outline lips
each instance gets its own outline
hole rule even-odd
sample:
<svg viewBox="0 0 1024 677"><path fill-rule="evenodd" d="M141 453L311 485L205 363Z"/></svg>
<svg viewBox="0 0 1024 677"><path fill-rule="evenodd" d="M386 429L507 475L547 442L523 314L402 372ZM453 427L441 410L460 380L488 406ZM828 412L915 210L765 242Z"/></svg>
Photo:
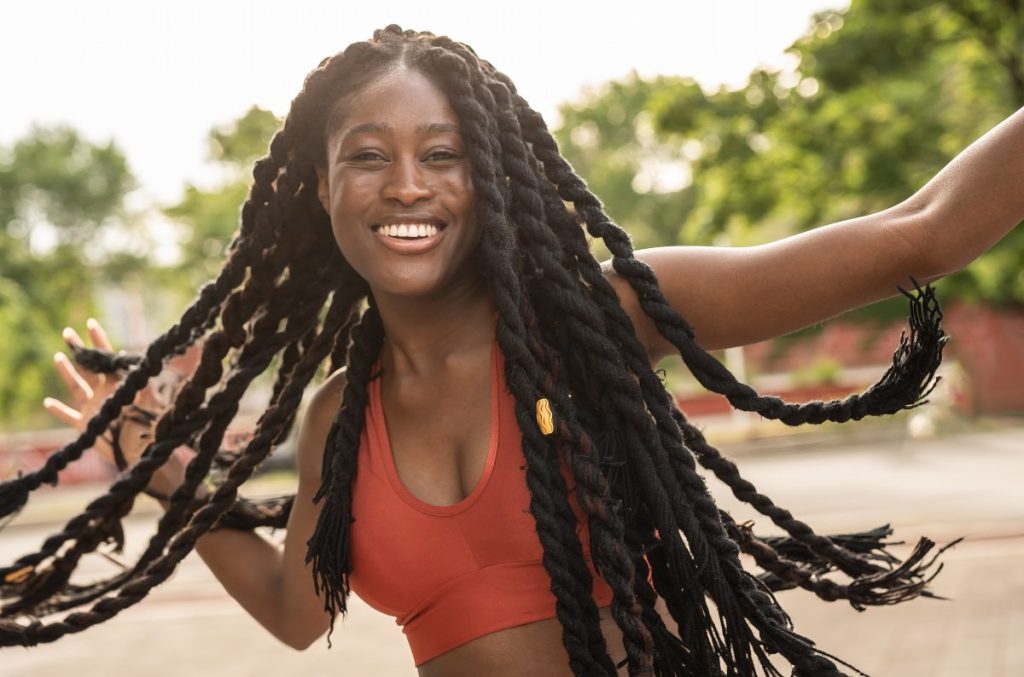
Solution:
<svg viewBox="0 0 1024 677"><path fill-rule="evenodd" d="M389 237L408 238L412 239L426 237L436 235L440 229L435 224L411 223L409 224L404 223L400 224L390 224L377 226L375 230L381 234Z"/></svg>
<svg viewBox="0 0 1024 677"><path fill-rule="evenodd" d="M398 253L407 254L419 254L433 249L443 237L447 224L431 217L419 218L413 218L409 216L404 216L384 220L371 226L379 242L389 249Z"/></svg>

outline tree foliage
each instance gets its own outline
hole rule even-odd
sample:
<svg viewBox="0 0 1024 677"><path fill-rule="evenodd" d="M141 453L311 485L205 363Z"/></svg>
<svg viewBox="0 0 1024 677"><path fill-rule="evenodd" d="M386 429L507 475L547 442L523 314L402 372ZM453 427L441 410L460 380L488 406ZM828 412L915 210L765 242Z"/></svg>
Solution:
<svg viewBox="0 0 1024 677"><path fill-rule="evenodd" d="M176 276L190 294L202 284L213 277L223 264L225 251L240 222L240 208L246 198L251 181L247 174L256 159L266 154L270 139L282 121L269 111L253 106L241 117L229 124L213 128L209 134L209 157L220 169L223 177L221 183L209 188L201 188L193 184L187 184L181 201L165 210L165 214L184 228L185 236L182 240L180 262L175 266Z"/></svg>
<svg viewBox="0 0 1024 677"><path fill-rule="evenodd" d="M254 107L239 119L209 132L210 157L221 171L222 181L209 190L186 184L182 201L165 211L181 228L181 258L171 267L156 266L139 214L129 213L124 206L125 197L136 185L124 156L114 144L92 145L70 127L35 128L9 148L0 148L0 356L0 426L25 428L53 423L40 405L41 398L64 391L52 365L53 352L65 349L59 334L62 326L83 326L87 317L98 315L97 296L108 286L116 287L155 314L171 311L194 296L200 285L215 275L223 262L225 248L239 224L239 211L248 191L248 172L256 158L263 155L279 120L270 112Z"/></svg>
<svg viewBox="0 0 1024 677"><path fill-rule="evenodd" d="M63 347L59 330L69 323L81 325L95 311L93 296L96 283L139 268L143 257L129 247L117 249L116 241L130 239L134 224L122 208L125 195L136 185L123 154L111 143L95 146L67 127L35 128L9 148L0 148L0 356L0 423L18 422L22 426L48 420L39 403L44 395L59 392L60 384L52 366L52 354ZM106 266L112 256L118 263L112 267ZM106 240L112 247L99 246Z"/></svg>
<svg viewBox="0 0 1024 677"><path fill-rule="evenodd" d="M793 65L779 70L755 69L742 89L707 91L688 78L631 79L609 85L601 94L562 109L564 124L557 134L568 156L607 204L612 215L637 235L637 244L755 244L828 223L888 208L909 197L960 150L1024 103L1024 14L1018 0L988 1L854 0L847 10L816 14L805 34L788 49ZM998 247L944 284L951 294L998 303L1024 303L1024 229L1018 228ZM633 179L667 158L682 159L693 181L674 192L643 194L656 181ZM581 123L593 132L578 133Z"/></svg>
<svg viewBox="0 0 1024 677"><path fill-rule="evenodd" d="M666 143L657 135L651 113L651 101L663 91L694 84L691 80L663 77L650 81L643 80L634 73L624 81L607 83L601 90L591 93L582 104L567 103L560 108L561 124L553 131L566 158L587 180L591 188L605 203L612 218L628 230L640 247L675 241L679 224L692 205L685 187L689 181L689 170L683 150L679 145Z"/></svg>

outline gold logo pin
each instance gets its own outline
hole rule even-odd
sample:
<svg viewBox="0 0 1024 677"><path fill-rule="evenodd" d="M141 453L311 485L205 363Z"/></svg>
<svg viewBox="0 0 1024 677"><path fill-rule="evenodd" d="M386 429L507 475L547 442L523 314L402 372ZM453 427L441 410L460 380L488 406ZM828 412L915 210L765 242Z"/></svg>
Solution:
<svg viewBox="0 0 1024 677"><path fill-rule="evenodd" d="M554 431L553 416L549 401L545 398L537 400L536 407L536 417L538 426L543 435L551 435Z"/></svg>

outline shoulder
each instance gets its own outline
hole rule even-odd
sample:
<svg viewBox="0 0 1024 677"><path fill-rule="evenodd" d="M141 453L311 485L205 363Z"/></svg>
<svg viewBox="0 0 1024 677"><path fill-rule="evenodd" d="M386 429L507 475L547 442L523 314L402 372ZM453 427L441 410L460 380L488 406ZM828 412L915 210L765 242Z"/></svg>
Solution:
<svg viewBox="0 0 1024 677"><path fill-rule="evenodd" d="M616 293L618 297L620 304L631 322L639 340L648 354L649 358L653 360L654 356L651 347L657 335L657 329L654 324L643 311L638 297L627 280L616 272L609 261L602 263L602 271Z"/></svg>
<svg viewBox="0 0 1024 677"><path fill-rule="evenodd" d="M330 375L318 386L312 395L302 420L297 449L300 475L313 471L319 476L324 449L331 426L341 406L343 392L347 381L345 369L341 368Z"/></svg>
<svg viewBox="0 0 1024 677"><path fill-rule="evenodd" d="M344 389L347 383L346 370L343 366L331 374L319 385L312 395L307 416L315 416L320 419L328 415L331 421L340 405Z"/></svg>
<svg viewBox="0 0 1024 677"><path fill-rule="evenodd" d="M754 255L756 248L725 247L667 246L635 251L635 259L653 271L659 289L669 307L682 315L695 333L698 342L704 349L717 349L751 342L769 337L757 326L751 326L753 309L743 304L749 301L757 305L758 293L765 281L761 273L763 266ZM679 351L660 332L641 302L628 279L614 270L610 260L602 264L602 270L614 289L652 363Z"/></svg>

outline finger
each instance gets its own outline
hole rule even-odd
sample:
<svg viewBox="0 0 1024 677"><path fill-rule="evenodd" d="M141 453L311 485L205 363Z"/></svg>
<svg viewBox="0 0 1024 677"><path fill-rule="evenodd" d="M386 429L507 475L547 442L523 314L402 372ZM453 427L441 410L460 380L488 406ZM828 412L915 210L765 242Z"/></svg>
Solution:
<svg viewBox="0 0 1024 677"><path fill-rule="evenodd" d="M68 357L61 352L57 352L54 356L54 360L58 373L68 388L70 392L76 399L87 400L92 398L94 394L93 389L77 370Z"/></svg>
<svg viewBox="0 0 1024 677"><path fill-rule="evenodd" d="M84 342L78 333L72 327L65 327L62 332L62 337L69 347L76 348L84 348ZM94 390L104 381L102 376L80 366L76 366L79 374L84 381Z"/></svg>
<svg viewBox="0 0 1024 677"><path fill-rule="evenodd" d="M43 405L46 410L62 422L73 427L79 428L82 419L81 414L75 409L54 398L46 397L43 401Z"/></svg>
<svg viewBox="0 0 1024 677"><path fill-rule="evenodd" d="M96 348L114 353L112 346L106 333L98 321L93 318L89 318L86 323L88 332L93 343Z"/></svg>
<svg viewBox="0 0 1024 677"><path fill-rule="evenodd" d="M70 327L65 327L62 331L62 337L68 345L80 348L84 348L84 342L76 331Z"/></svg>

